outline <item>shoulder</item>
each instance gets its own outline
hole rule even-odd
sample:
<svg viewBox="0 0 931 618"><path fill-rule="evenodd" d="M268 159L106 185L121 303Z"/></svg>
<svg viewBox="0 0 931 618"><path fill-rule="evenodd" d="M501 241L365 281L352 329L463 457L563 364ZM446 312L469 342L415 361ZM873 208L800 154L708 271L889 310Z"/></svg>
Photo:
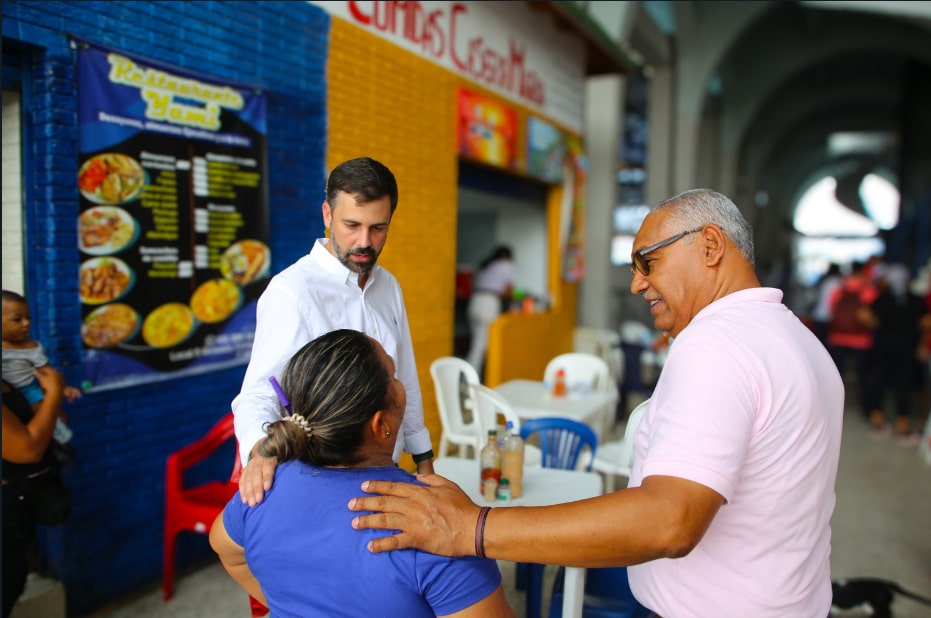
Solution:
<svg viewBox="0 0 931 618"><path fill-rule="evenodd" d="M273 295L277 293L283 293L292 296L300 293L306 289L305 281L313 278L320 271L315 267L313 258L308 253L272 277L262 295Z"/></svg>

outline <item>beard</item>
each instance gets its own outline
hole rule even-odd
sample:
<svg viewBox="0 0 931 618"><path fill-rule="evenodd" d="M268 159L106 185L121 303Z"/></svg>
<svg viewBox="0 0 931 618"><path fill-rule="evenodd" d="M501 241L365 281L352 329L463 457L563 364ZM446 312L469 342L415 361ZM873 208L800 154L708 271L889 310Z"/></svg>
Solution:
<svg viewBox="0 0 931 618"><path fill-rule="evenodd" d="M356 273L361 274L369 273L373 269L377 262L378 255L373 248L360 248L345 252L338 245L334 243L334 248L335 254L339 261L350 270ZM371 257L370 261L361 263L353 261L350 257L354 255Z"/></svg>

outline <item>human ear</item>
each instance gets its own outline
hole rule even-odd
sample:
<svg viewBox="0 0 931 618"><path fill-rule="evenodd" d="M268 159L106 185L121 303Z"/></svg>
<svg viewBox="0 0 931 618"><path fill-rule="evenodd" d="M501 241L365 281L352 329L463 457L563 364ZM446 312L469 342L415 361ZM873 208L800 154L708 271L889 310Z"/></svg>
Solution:
<svg viewBox="0 0 931 618"><path fill-rule="evenodd" d="M369 422L369 427L376 439L387 440L392 434L390 416L386 410L377 410Z"/></svg>
<svg viewBox="0 0 931 618"><path fill-rule="evenodd" d="M322 216L325 227L327 230L330 228L332 219L332 209L327 200L322 203Z"/></svg>
<svg viewBox="0 0 931 618"><path fill-rule="evenodd" d="M725 250L727 243L727 238L723 231L716 225L710 224L704 228L700 234L701 242L703 243L705 263L706 266L717 266L724 257Z"/></svg>

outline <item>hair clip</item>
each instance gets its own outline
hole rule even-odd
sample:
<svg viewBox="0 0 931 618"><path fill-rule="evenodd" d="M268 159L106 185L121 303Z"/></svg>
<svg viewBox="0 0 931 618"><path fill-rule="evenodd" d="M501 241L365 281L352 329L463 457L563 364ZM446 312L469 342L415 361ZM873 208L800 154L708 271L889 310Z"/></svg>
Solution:
<svg viewBox="0 0 931 618"><path fill-rule="evenodd" d="M268 379L279 401L286 411L288 416L292 415L292 411L290 402L276 378L271 375Z"/></svg>

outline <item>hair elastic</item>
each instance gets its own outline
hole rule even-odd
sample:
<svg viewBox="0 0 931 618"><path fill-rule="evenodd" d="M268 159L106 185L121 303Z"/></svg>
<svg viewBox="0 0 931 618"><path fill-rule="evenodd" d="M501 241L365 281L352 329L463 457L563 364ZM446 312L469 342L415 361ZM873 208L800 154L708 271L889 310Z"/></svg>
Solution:
<svg viewBox="0 0 931 618"><path fill-rule="evenodd" d="M268 379L280 403L286 411L289 417L292 413L291 405L281 386L275 377L271 375Z"/></svg>

